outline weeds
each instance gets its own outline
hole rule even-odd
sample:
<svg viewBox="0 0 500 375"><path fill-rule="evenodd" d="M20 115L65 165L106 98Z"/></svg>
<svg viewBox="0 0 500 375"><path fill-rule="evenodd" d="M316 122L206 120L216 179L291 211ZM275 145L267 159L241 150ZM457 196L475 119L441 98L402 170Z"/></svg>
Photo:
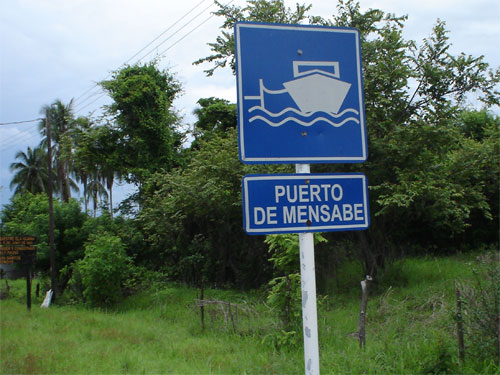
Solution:
<svg viewBox="0 0 500 375"><path fill-rule="evenodd" d="M25 280L11 281L11 297L0 302L0 373L89 373L112 374L118 373L227 374L304 374L302 340L293 345L273 339L293 340L293 329L277 335L282 326L274 309L266 305L263 293L245 293L228 290L205 289L205 299L227 301L249 309L239 309L236 330L232 329L230 321L225 322L219 305L209 305L217 313L202 331L196 299L200 297L196 289L174 284L157 284L146 291L125 298L116 308L106 311L73 306L61 306L63 299L49 309L38 308L43 296L34 299L31 314L25 310ZM360 352L356 334L359 311L359 287L341 294L337 288L318 305L318 316L321 374L440 374L444 373L493 374L499 369L492 361L479 359L473 363L459 364L453 326L448 312L456 304L453 283L457 275L473 275L464 259L450 258L420 258L401 262L396 266L406 283L398 283L396 272L379 284L379 293L371 296L366 321L366 350ZM483 290L492 290L485 277L479 277ZM430 280L425 277L433 272L438 274ZM350 277L359 279L359 274Z"/></svg>
<svg viewBox="0 0 500 375"><path fill-rule="evenodd" d="M484 363L493 362L497 367L499 364L500 354L500 256L497 252L492 252L479 256L475 264L469 264L472 270L473 276L471 280L462 282L457 285L462 299L463 311L462 317L465 334L466 357L468 357L470 362L476 363L481 368Z"/></svg>

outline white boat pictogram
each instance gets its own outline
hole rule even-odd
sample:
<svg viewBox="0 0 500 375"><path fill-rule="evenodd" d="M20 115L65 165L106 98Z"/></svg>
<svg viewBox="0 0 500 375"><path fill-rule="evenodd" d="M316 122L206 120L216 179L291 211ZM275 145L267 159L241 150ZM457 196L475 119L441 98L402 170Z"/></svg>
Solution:
<svg viewBox="0 0 500 375"><path fill-rule="evenodd" d="M264 86L263 79L259 79L259 96L244 96L245 100L259 100L261 104L250 108L248 112L261 111L248 120L251 122L261 120L274 127L283 125L291 121L303 126L310 126L320 121L328 123L335 127L339 127L352 120L359 125L359 119L353 116L340 119L346 113L360 114L355 108L348 108L340 111L352 84L340 80L339 63L326 61L293 61L293 73L294 79L283 83L284 89L276 90L270 90ZM269 112L265 105L265 94L277 95L282 94L287 94L291 97L298 108L288 107L276 113ZM275 121L273 119L291 111L287 118ZM315 117L318 112L324 112Z"/></svg>

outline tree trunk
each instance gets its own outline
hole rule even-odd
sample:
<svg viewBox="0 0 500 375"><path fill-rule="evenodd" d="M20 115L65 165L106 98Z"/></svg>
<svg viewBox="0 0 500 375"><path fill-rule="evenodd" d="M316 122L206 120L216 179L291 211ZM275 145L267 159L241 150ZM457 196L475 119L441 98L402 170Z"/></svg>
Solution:
<svg viewBox="0 0 500 375"><path fill-rule="evenodd" d="M112 177L108 180L107 185L109 192L110 211L111 218L113 219L113 177Z"/></svg>
<svg viewBox="0 0 500 375"><path fill-rule="evenodd" d="M85 176L82 178L83 182L84 192L83 192L85 208L85 212L87 215L88 211L88 202L87 181L87 177Z"/></svg>
<svg viewBox="0 0 500 375"><path fill-rule="evenodd" d="M60 188L61 198L62 198L64 202L68 203L69 201L70 196L70 192L68 180L66 174L64 170L64 166L62 162L58 160L56 164L57 168L57 173L58 183Z"/></svg>
<svg viewBox="0 0 500 375"><path fill-rule="evenodd" d="M93 197L93 206L94 210L93 211L93 217L96 218L97 207L98 203L98 199L97 192L94 192Z"/></svg>
<svg viewBox="0 0 500 375"><path fill-rule="evenodd" d="M360 242L361 254L363 258L365 266L365 273L371 276L375 276L377 266L375 257L369 245L367 236L366 231L357 231L356 233Z"/></svg>

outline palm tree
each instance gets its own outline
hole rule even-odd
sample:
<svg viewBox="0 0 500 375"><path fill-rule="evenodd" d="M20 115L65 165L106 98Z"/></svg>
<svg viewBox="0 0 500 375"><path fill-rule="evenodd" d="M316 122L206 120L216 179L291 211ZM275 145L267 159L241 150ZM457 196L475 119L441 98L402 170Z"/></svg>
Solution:
<svg viewBox="0 0 500 375"><path fill-rule="evenodd" d="M20 161L10 163L10 171L15 173L10 185L11 190L15 187L14 195L26 191L28 191L34 194L39 193L43 193L47 191L48 179L48 163L46 151L39 147L32 149L28 146L27 152L19 151L14 157Z"/></svg>
<svg viewBox="0 0 500 375"><path fill-rule="evenodd" d="M56 100L52 105L43 107L41 113L49 117L52 138L54 146L53 151L56 173L57 186L63 200L68 203L71 193L71 189L78 191L78 186L70 177L71 172L72 146L71 131L74 127L75 121L72 107L73 105L73 99L68 105L63 104L60 100ZM39 125L39 129L43 137L41 145L46 148L46 139L47 119L44 119Z"/></svg>
<svg viewBox="0 0 500 375"><path fill-rule="evenodd" d="M107 165L102 168L100 175L101 181L106 184L105 185L108 190L109 201L111 218L113 218L113 186L116 172L115 171L110 165Z"/></svg>
<svg viewBox="0 0 500 375"><path fill-rule="evenodd" d="M90 179L87 185L87 196L93 200L93 214L94 218L96 217L97 209L98 204L100 199L104 198L107 199L108 195L107 191L103 185L100 180L97 172L92 174Z"/></svg>

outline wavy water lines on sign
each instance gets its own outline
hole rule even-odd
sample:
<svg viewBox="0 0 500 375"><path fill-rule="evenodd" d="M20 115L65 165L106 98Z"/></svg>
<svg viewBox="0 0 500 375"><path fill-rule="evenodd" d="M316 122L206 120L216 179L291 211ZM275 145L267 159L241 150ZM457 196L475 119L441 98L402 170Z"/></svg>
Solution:
<svg viewBox="0 0 500 375"><path fill-rule="evenodd" d="M254 106L247 111L252 112L258 110L262 111L267 115L271 117L278 117L289 111L297 114L303 117L309 117L319 112L323 112L332 117L337 118L342 117L346 113L351 112L356 115L360 115L358 111L352 108L346 109L340 113L336 114L332 112L318 111L306 113L302 112L295 108L290 107L283 110L277 113L270 112L265 108L261 106Z"/></svg>
<svg viewBox="0 0 500 375"><path fill-rule="evenodd" d="M345 119L339 123L335 123L324 117L318 117L309 122L306 122L293 117L288 117L278 122L273 122L266 118L258 115L253 117L248 121L252 122L256 120L260 120L264 122L273 127L278 127L288 122L294 122L300 125L308 127L316 123L316 122L323 121L335 127L339 127L350 121L352 121L359 124L359 120L353 117L349 117Z"/></svg>
<svg viewBox="0 0 500 375"><path fill-rule="evenodd" d="M351 108L345 110L338 114L324 111L318 111L305 113L293 108L287 108L279 112L274 113L260 106L255 106L249 109L249 112L257 112L253 117L249 118L249 122L253 122L259 120L273 127L278 127L286 123L293 122L300 125L308 127L318 122L324 122L335 127L340 127L350 121L359 124L360 122L358 118L351 116L346 118L346 114L350 113L354 113L354 115L359 115L358 111ZM285 115L287 118L280 118ZM315 115L317 117L310 118Z"/></svg>

